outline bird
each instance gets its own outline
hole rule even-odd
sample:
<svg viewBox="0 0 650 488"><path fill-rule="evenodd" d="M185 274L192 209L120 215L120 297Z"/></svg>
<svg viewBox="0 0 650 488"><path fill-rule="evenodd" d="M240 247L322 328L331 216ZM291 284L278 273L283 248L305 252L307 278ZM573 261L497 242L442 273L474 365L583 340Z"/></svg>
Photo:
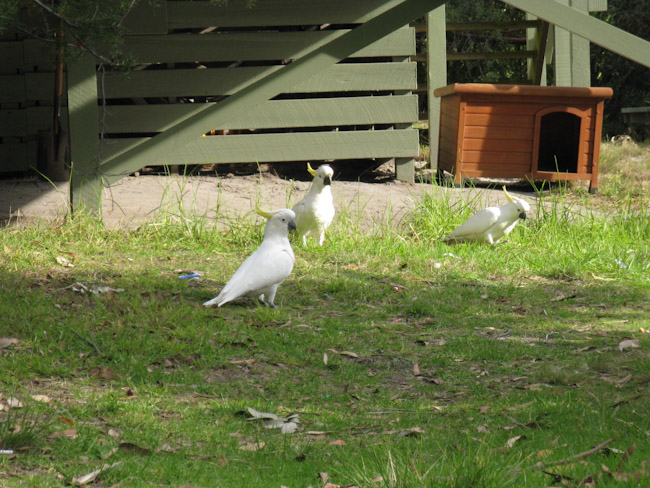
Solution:
<svg viewBox="0 0 650 488"><path fill-rule="evenodd" d="M297 231L301 234L303 245L306 245L306 238L311 235L317 236L319 246L323 246L325 231L331 223L335 214L332 194L331 189L332 178L334 173L332 168L328 165L321 165L315 171L308 162L307 168L310 174L314 177L307 195L292 208L296 215Z"/></svg>
<svg viewBox="0 0 650 488"><path fill-rule="evenodd" d="M204 307L219 307L241 296L252 296L257 298L262 305L277 308L273 301L279 286L290 274L294 266L295 258L288 236L290 231L296 229L295 213L289 209L281 209L269 212L265 212L257 206L255 211L260 215L268 219L264 231L264 238L259 246L239 267L218 295L214 298L203 303Z"/></svg>
<svg viewBox="0 0 650 488"><path fill-rule="evenodd" d="M444 241L450 243L473 241L486 242L494 246L500 239L510 233L516 225L520 219L526 219L526 214L530 209L530 205L525 201L519 198L514 197L508 193L504 185L503 190L509 203L499 207L488 207L478 211L446 237Z"/></svg>

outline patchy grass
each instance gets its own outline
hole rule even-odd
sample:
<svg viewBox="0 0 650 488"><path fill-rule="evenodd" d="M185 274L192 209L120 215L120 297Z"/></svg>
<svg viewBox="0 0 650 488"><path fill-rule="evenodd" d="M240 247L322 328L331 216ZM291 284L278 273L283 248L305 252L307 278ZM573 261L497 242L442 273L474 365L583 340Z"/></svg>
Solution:
<svg viewBox="0 0 650 488"><path fill-rule="evenodd" d="M535 218L517 226L509 241L493 248L476 244L448 246L438 241L479 205L474 200L453 204L433 188L399 230L379 223L367 234L360 233L353 211L339 217L322 248L295 243L296 267L277 294L278 309L266 309L244 299L214 311L202 308L261 239L261 225L235 221L219 232L205 218L162 218L135 231L111 231L80 217L61 224L1 229L0 337L18 340L0 342L0 443L15 454L0 454L0 485L62 487L106 465L94 482L101 486L155 486L294 487L321 486L398 487L611 486L642 486L650 481L650 376L650 221L625 205L605 215L600 209L567 210L564 192L551 196ZM297 412L301 424L294 434L284 434L247 419L246 406L284 416ZM184 270L202 273L198 282L178 279Z"/></svg>

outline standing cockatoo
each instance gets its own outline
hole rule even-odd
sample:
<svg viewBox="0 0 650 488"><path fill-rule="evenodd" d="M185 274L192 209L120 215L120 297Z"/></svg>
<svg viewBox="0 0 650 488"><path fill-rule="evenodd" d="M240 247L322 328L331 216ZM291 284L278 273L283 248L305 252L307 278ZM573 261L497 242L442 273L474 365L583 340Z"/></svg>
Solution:
<svg viewBox="0 0 650 488"><path fill-rule="evenodd" d="M315 171L308 162L307 167L310 174L314 177L310 188L306 196L293 207L296 217L297 230L301 234L303 245L306 245L306 238L310 235L318 236L320 247L323 243L325 231L331 223L335 214L331 186L333 174L332 168L328 165L321 165Z"/></svg>
<svg viewBox="0 0 650 488"><path fill-rule="evenodd" d="M509 202L501 207L488 207L479 211L474 214L465 222L453 231L444 241L453 243L458 242L477 241L486 242L492 245L496 244L500 239L511 232L517 223L519 219L526 219L526 214L530 209L529 204L525 201L509 194L504 185L503 190Z"/></svg>
<svg viewBox="0 0 650 488"><path fill-rule="evenodd" d="M221 306L241 296L250 296L257 297L262 304L275 308L274 299L278 287L289 275L292 271L295 259L288 237L290 230L296 229L295 214L291 209L283 209L270 212L264 212L258 206L256 210L258 214L268 219L264 231L264 238L259 247L243 262L218 295L214 298L204 303L205 307Z"/></svg>

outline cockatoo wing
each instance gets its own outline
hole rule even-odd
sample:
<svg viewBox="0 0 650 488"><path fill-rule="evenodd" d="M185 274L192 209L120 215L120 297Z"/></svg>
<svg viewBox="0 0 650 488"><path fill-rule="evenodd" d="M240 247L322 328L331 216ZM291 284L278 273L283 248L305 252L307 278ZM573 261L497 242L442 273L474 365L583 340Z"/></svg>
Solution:
<svg viewBox="0 0 650 488"><path fill-rule="evenodd" d="M488 232L493 225L498 221L500 213L499 208L495 207L488 207L477 212L470 217L462 224L453 231L445 240L451 240L474 239L481 237Z"/></svg>
<svg viewBox="0 0 650 488"><path fill-rule="evenodd" d="M220 306L242 296L254 293L280 283L289 276L293 268L294 262L294 255L290 248L286 248L274 242L263 242L258 249L245 260L227 283L217 297L203 304L207 307L215 305Z"/></svg>

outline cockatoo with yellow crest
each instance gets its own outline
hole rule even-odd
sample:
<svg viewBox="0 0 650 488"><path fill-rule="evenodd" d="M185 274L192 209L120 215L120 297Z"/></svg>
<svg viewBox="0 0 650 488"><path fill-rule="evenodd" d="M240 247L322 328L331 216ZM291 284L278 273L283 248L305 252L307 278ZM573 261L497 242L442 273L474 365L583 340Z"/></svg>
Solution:
<svg viewBox="0 0 650 488"><path fill-rule="evenodd" d="M219 307L241 296L254 296L263 304L275 308L274 300L278 287L291 273L295 259L288 237L289 232L296 228L295 213L289 209L283 209L270 212L264 212L257 206L256 210L258 214L268 219L264 231L264 238L260 245L240 266L221 291L215 298L202 304L206 307Z"/></svg>
<svg viewBox="0 0 650 488"><path fill-rule="evenodd" d="M307 167L309 172L313 177L312 184L306 196L293 207L296 217L297 230L301 234L303 245L306 245L306 238L311 235L317 237L319 245L322 246L324 239L325 231L331 223L335 214L332 194L331 189L332 178L334 173L332 169L329 165L321 165L315 171L308 162Z"/></svg>
<svg viewBox="0 0 650 488"><path fill-rule="evenodd" d="M443 241L451 243L473 241L487 242L491 245L495 245L498 241L512 231L520 219L526 219L526 214L530 209L530 205L525 201L509 194L504 185L503 190L509 203L499 207L487 207L475 213L466 221L458 227L448 236Z"/></svg>

